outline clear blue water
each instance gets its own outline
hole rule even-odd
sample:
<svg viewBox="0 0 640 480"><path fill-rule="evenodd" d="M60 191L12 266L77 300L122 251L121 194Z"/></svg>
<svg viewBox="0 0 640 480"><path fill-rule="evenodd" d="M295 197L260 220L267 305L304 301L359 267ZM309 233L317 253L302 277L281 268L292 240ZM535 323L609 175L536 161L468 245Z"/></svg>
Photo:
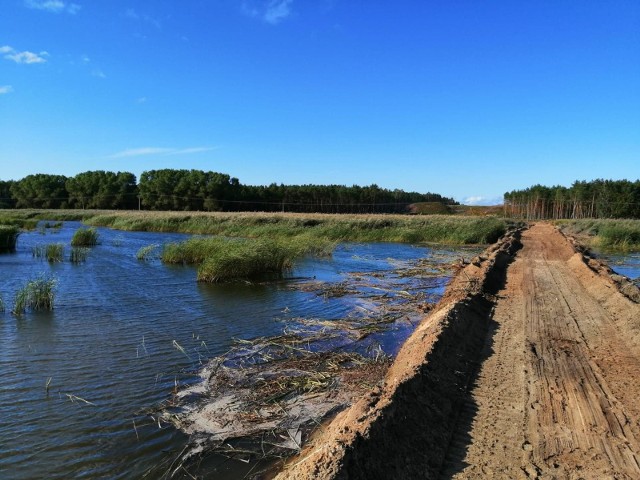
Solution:
<svg viewBox="0 0 640 480"><path fill-rule="evenodd" d="M620 253L607 253L599 252L598 256L606 260L611 268L618 274L623 275L636 282L636 285L640 280L640 252L634 252L622 254Z"/></svg>
<svg viewBox="0 0 640 480"><path fill-rule="evenodd" d="M0 479L127 478L162 478L188 439L168 424L157 424L147 411L170 398L175 385L183 386L196 381L199 368L209 358L225 353L236 339L280 334L287 322L297 317L340 318L350 315L359 308L375 308L365 291L339 298L326 299L314 293L293 289L286 283L210 285L198 284L193 267L167 266L157 261L140 262L134 257L140 247L185 239L187 235L100 230L100 244L93 248L85 264L75 265L68 261L70 237L80 224L67 221L59 231L29 232L20 236L16 253L0 255L0 294L8 308L0 316ZM330 259L307 259L299 263L290 276L327 281L353 281L351 273L388 271L434 253L431 248L397 244L341 244ZM54 312L30 313L18 318L10 313L13 296L27 280L43 273L58 279ZM32 246L54 242L65 243L65 262L52 264L32 256ZM420 284L411 279L394 278L388 289L424 288L435 297L443 292L447 277L439 277ZM248 467L231 462L214 463L198 474L213 478L242 478ZM371 339L380 342L388 353L394 353L411 329L410 322Z"/></svg>

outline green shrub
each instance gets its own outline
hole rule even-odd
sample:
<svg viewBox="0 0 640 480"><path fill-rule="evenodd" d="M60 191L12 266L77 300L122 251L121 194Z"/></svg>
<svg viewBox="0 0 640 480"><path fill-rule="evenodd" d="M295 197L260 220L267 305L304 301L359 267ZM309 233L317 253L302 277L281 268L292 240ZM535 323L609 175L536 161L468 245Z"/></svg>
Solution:
<svg viewBox="0 0 640 480"><path fill-rule="evenodd" d="M96 229L92 227L93 228L79 228L74 234L71 241L71 246L95 246L98 242L98 237L99 235Z"/></svg>

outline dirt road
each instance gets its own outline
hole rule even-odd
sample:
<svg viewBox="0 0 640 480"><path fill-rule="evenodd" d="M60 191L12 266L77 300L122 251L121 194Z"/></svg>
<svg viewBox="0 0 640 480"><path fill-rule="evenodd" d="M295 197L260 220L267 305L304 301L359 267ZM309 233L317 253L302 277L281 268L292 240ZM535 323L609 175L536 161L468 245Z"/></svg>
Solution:
<svg viewBox="0 0 640 480"><path fill-rule="evenodd" d="M539 224L506 240L468 266L456 277L439 308L424 321L400 352L382 387L337 417L302 454L281 473L282 478L501 478L640 479L640 305L621 294L604 266L584 256L550 224Z"/></svg>

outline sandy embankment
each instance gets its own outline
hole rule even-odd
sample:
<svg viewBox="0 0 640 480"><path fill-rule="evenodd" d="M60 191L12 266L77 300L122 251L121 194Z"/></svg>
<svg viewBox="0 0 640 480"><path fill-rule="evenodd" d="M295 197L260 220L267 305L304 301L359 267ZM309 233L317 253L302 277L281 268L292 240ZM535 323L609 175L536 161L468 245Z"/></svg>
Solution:
<svg viewBox="0 0 640 480"><path fill-rule="evenodd" d="M437 478L640 478L640 386L640 306L633 299L638 291L616 277L601 263L584 256L582 251L549 224L537 224L527 231L511 233L462 270L451 283L444 298L404 345L380 387L336 417L277 478L339 478L344 479Z"/></svg>

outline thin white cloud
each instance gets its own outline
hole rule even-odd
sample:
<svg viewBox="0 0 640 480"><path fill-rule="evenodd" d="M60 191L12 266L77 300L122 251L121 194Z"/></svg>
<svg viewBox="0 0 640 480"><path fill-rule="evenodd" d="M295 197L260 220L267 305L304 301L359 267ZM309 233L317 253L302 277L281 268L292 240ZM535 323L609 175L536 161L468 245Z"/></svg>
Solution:
<svg viewBox="0 0 640 480"><path fill-rule="evenodd" d="M109 156L109 158L123 158L140 156L153 155L163 156L172 155L179 155L199 153L214 150L214 147L193 147L180 149L176 148L150 147L143 147L141 148L129 149L121 151Z"/></svg>
<svg viewBox="0 0 640 480"><path fill-rule="evenodd" d="M102 79L106 78L106 74L101 70L96 68L91 71L91 75L95 77L102 78Z"/></svg>
<svg viewBox="0 0 640 480"><path fill-rule="evenodd" d="M479 195L474 196L470 196L465 198L462 202L463 204L473 206L480 206L497 205L502 204L503 198L498 196L490 197Z"/></svg>
<svg viewBox="0 0 640 480"><path fill-rule="evenodd" d="M3 85L5 86L0 86L0 95L3 94L7 94L13 92L13 87L10 85Z"/></svg>
<svg viewBox="0 0 640 480"><path fill-rule="evenodd" d="M147 102L148 98L143 96L136 99L136 103L138 104L142 104Z"/></svg>
<svg viewBox="0 0 640 480"><path fill-rule="evenodd" d="M79 4L70 3L60 0L25 0L24 4L27 8L55 13L65 12L74 15L82 8Z"/></svg>
<svg viewBox="0 0 640 480"><path fill-rule="evenodd" d="M124 11L124 17L134 20L140 20L150 24L159 29L162 27L161 22L157 19L149 15L145 14L141 14L137 12L134 9L130 8Z"/></svg>
<svg viewBox="0 0 640 480"><path fill-rule="evenodd" d="M191 154L198 153L215 150L215 148L213 147L190 147L192 148L177 149L174 151L169 152L164 155L176 155Z"/></svg>
<svg viewBox="0 0 640 480"><path fill-rule="evenodd" d="M241 4L241 9L242 13L250 17L257 18L262 20L270 24L275 25L279 23L291 14L291 6L294 0L244 0Z"/></svg>
<svg viewBox="0 0 640 480"><path fill-rule="evenodd" d="M278 23L290 15L291 11L290 7L293 0L270 0L268 4L263 18L267 22L271 24L276 24Z"/></svg>
<svg viewBox="0 0 640 480"><path fill-rule="evenodd" d="M15 62L21 64L31 64L44 63L47 61L45 57L49 56L48 52L44 51L37 53L32 52L28 51L24 51L20 52L9 46L5 45L5 46L0 47L0 54L4 54L4 58Z"/></svg>

